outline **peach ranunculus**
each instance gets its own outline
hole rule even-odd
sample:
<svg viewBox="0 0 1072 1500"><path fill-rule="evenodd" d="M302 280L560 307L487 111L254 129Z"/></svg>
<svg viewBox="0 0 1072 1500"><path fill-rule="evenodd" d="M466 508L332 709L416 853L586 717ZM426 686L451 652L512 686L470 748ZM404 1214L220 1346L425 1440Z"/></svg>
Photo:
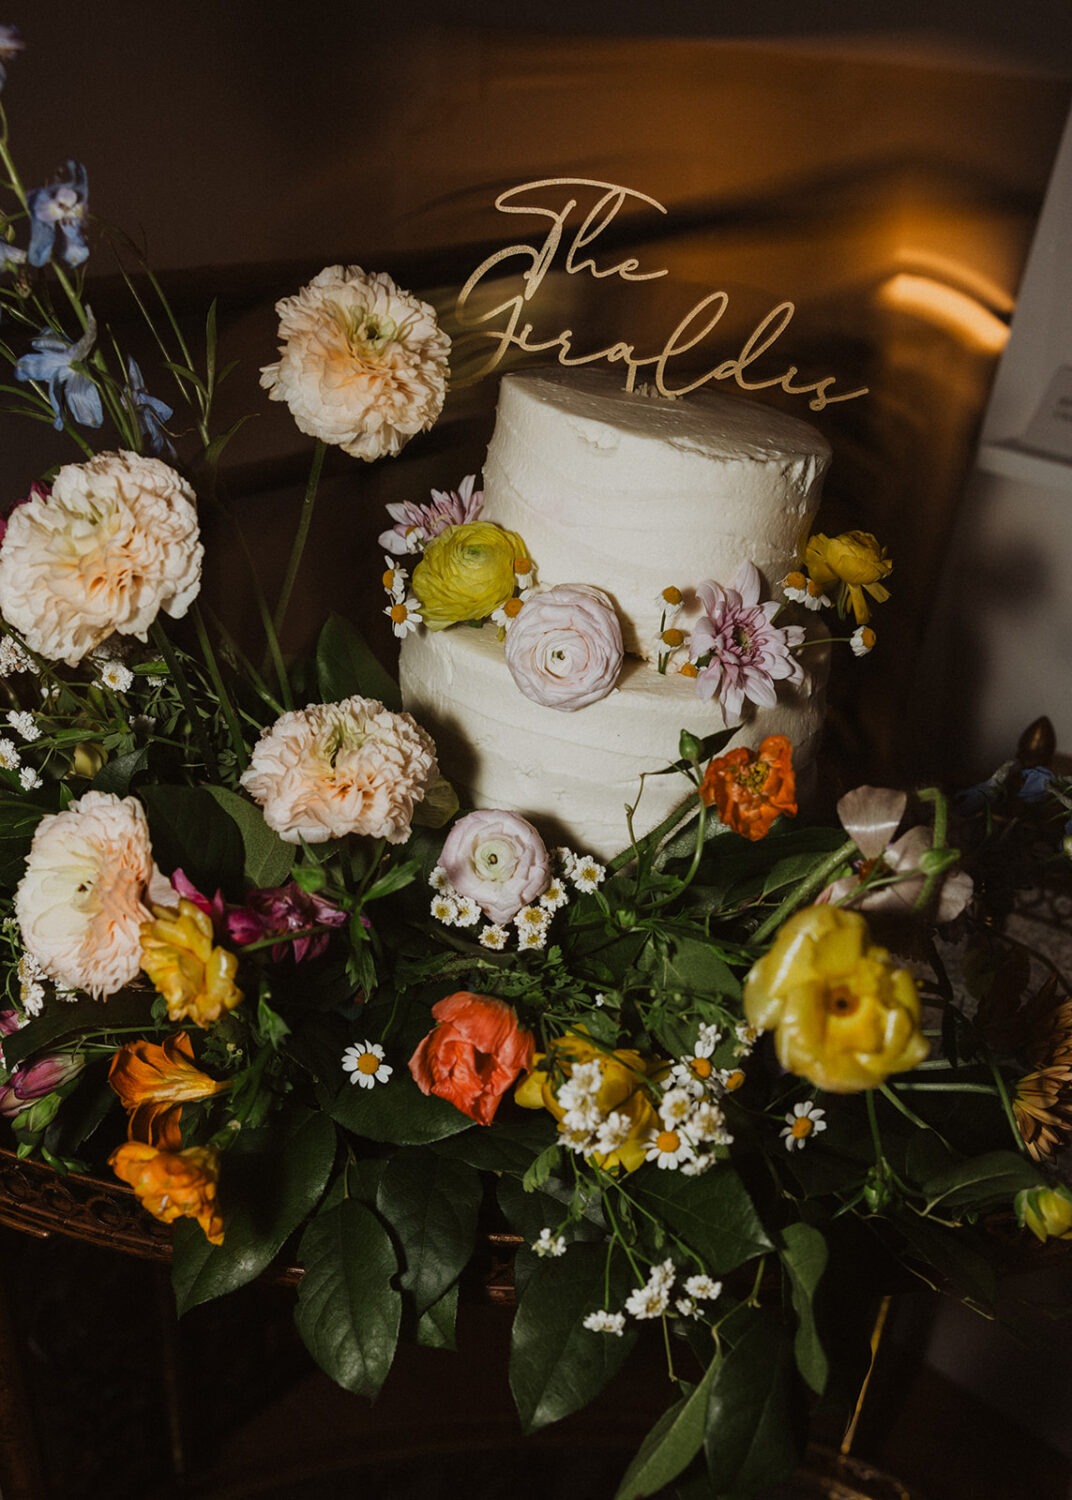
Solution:
<svg viewBox="0 0 1072 1500"><path fill-rule="evenodd" d="M151 916L148 903L174 895L171 886L154 864L146 815L138 800L90 790L61 812L43 817L36 829L23 876L15 895L15 909L24 947L47 977L74 990L84 990L97 999L115 992L138 977L141 924Z"/></svg>
<svg viewBox="0 0 1072 1500"><path fill-rule="evenodd" d="M281 341L279 362L262 368L261 383L273 400L286 402L300 431L366 461L397 454L411 437L434 426L445 398L450 340L439 327L434 309L397 285L384 273L366 274L359 266L328 266L295 295L276 303Z"/></svg>
<svg viewBox="0 0 1072 1500"><path fill-rule="evenodd" d="M227 1090L230 1083L211 1078L195 1066L193 1048L188 1033L182 1032L169 1037L161 1045L143 1039L125 1044L114 1054L109 1071L109 1083L128 1113L128 1132L131 1138L159 1145L168 1133L163 1118L177 1105L206 1098Z"/></svg>
<svg viewBox="0 0 1072 1500"><path fill-rule="evenodd" d="M181 1218L194 1218L212 1245L222 1244L224 1236L223 1220L217 1205L217 1188L219 1173L219 1155L213 1148L193 1147L182 1150L162 1150L141 1141L127 1141L112 1153L108 1162L118 1177L132 1187L143 1208L162 1223L170 1224Z"/></svg>
<svg viewBox="0 0 1072 1500"><path fill-rule="evenodd" d="M520 1074L531 1066L534 1049L534 1035L519 1025L515 1010L505 1002L490 996L461 991L448 996L431 1008L438 1025L422 1040L409 1061L409 1071L423 1093L443 1098L481 1125L490 1125L502 1098Z"/></svg>
<svg viewBox="0 0 1072 1500"><path fill-rule="evenodd" d="M266 823L286 841L317 843L355 833L402 844L408 838L414 809L439 774L433 740L408 713L393 713L377 700L355 697L285 713L260 736L241 784L261 807Z"/></svg>
<svg viewBox="0 0 1072 1500"><path fill-rule="evenodd" d="M242 1002L243 992L235 983L238 961L234 953L213 944L214 929L211 917L190 900L181 897L177 907L153 906L153 920L146 921L141 930L141 967L166 1001L169 1019L174 1023L189 1019L203 1029Z"/></svg>
<svg viewBox="0 0 1072 1500"><path fill-rule="evenodd" d="M480 808L462 817L453 825L443 845L439 861L456 893L474 899L493 923L505 923L546 890L550 880L550 863L546 846L534 826L515 812Z"/></svg>
<svg viewBox="0 0 1072 1500"><path fill-rule="evenodd" d="M202 555L194 491L174 469L158 459L122 451L98 454L87 462L61 467L49 492L35 495L11 512L0 552L0 613L35 653L74 666L115 632L143 640L161 609L176 619L184 615L199 591Z"/></svg>
<svg viewBox="0 0 1072 1500"><path fill-rule="evenodd" d="M782 1066L830 1092L857 1092L881 1085L889 1074L913 1068L928 1055L928 1045L920 1030L920 1000L910 971L894 964L887 950L871 943L866 919L859 913L827 905L814 905L797 912L783 924L769 952L754 965L744 984L744 1012L748 1023L761 1030L774 1030L776 1054Z"/></svg>
<svg viewBox="0 0 1072 1500"><path fill-rule="evenodd" d="M665 1076L667 1066L664 1060L647 1058L633 1049L605 1050L580 1033L569 1033L552 1042L548 1054L536 1056L534 1068L514 1093L516 1101L525 1108L546 1108L556 1119L563 1142L606 1171L620 1167L629 1173L643 1164L653 1132L659 1130L659 1113L649 1084ZM591 1079L584 1077L584 1089L574 1087L589 1070L596 1070Z"/></svg>
<svg viewBox="0 0 1072 1500"><path fill-rule="evenodd" d="M707 806L714 805L723 824L752 841L764 838L779 815L795 816L797 809L791 742L784 735L771 735L764 738L757 753L742 746L710 761L698 794Z"/></svg>

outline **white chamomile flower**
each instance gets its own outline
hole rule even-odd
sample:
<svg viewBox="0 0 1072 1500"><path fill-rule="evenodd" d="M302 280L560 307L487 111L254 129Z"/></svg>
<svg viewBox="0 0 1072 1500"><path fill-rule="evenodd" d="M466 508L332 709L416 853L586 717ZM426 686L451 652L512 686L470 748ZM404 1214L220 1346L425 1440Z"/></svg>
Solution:
<svg viewBox="0 0 1072 1500"><path fill-rule="evenodd" d="M499 924L487 924L480 932L478 936L479 943L489 949L495 951L500 951L504 949L509 937L508 929Z"/></svg>
<svg viewBox="0 0 1072 1500"><path fill-rule="evenodd" d="M788 574L781 584L782 590L787 599L804 605L808 610L817 611L832 604L831 600L816 583L799 570L794 570Z"/></svg>
<svg viewBox="0 0 1072 1500"><path fill-rule="evenodd" d="M606 871L604 866L590 857L584 856L575 858L569 874L570 878L579 891L586 894L594 892L605 878Z"/></svg>
<svg viewBox="0 0 1072 1500"><path fill-rule="evenodd" d="M19 773L20 786L26 791L36 790L43 785L43 779L35 769L29 766L23 766Z"/></svg>
<svg viewBox="0 0 1072 1500"><path fill-rule="evenodd" d="M593 1098L581 1098L572 1103L566 1110L561 1122L563 1126L571 1135L578 1136L583 1133L591 1140L603 1122L603 1114L599 1106Z"/></svg>
<svg viewBox="0 0 1072 1500"><path fill-rule="evenodd" d="M690 1158L682 1163L679 1168L681 1175L687 1177L697 1177L704 1174L717 1164L718 1158L710 1154L701 1154Z"/></svg>
<svg viewBox="0 0 1072 1500"><path fill-rule="evenodd" d="M558 1123L558 1144L578 1154L586 1155L596 1148L592 1132L582 1123L574 1124L572 1115L568 1114Z"/></svg>
<svg viewBox="0 0 1072 1500"><path fill-rule="evenodd" d="M722 1282L713 1280L707 1273L698 1273L687 1278L684 1284L684 1290L689 1297L698 1300L715 1300L722 1292Z"/></svg>
<svg viewBox="0 0 1072 1500"><path fill-rule="evenodd" d="M826 1129L825 1111L810 1101L797 1102L785 1116L786 1123L779 1135L784 1139L787 1150L802 1149L811 1136Z"/></svg>
<svg viewBox="0 0 1072 1500"><path fill-rule="evenodd" d="M521 907L512 919L519 930L533 929L546 930L550 921L550 914L538 905L531 904Z"/></svg>
<svg viewBox="0 0 1072 1500"><path fill-rule="evenodd" d="M150 674L146 676L145 681L147 685L150 689L158 689L163 688L166 684L168 679L162 676Z"/></svg>
<svg viewBox="0 0 1072 1500"><path fill-rule="evenodd" d="M455 925L461 927L473 926L481 919L482 913L480 906L472 897L458 895L454 898L456 905Z"/></svg>
<svg viewBox="0 0 1072 1500"><path fill-rule="evenodd" d="M13 741L6 737L0 737L0 768L7 770L18 770L21 764L19 753Z"/></svg>
<svg viewBox="0 0 1072 1500"><path fill-rule="evenodd" d="M601 1153L607 1155L615 1151L624 1144L630 1133L631 1124L628 1116L618 1111L611 1111L600 1124L597 1133L596 1149Z"/></svg>
<svg viewBox="0 0 1072 1500"><path fill-rule="evenodd" d="M733 1093L740 1089L746 1081L746 1073L739 1067L722 1068L715 1071L713 1075L714 1082L723 1093Z"/></svg>
<svg viewBox="0 0 1072 1500"><path fill-rule="evenodd" d="M385 555L383 559L385 569L382 575L382 583L385 590L393 601L401 600L406 596L405 584L409 577L408 570L398 565L394 559L389 556Z"/></svg>
<svg viewBox="0 0 1072 1500"><path fill-rule="evenodd" d="M569 900L569 893L564 883L556 878L551 880L546 889L539 899L539 905L548 912L553 912L568 904Z"/></svg>
<svg viewBox="0 0 1072 1500"><path fill-rule="evenodd" d="M123 693L129 691L134 682L134 674L123 662L113 659L101 661L97 679L98 683L116 693Z"/></svg>
<svg viewBox="0 0 1072 1500"><path fill-rule="evenodd" d="M683 1317L696 1318L700 1317L700 1311L695 1302L690 1298L677 1298L675 1302L675 1307L678 1313Z"/></svg>
<svg viewBox="0 0 1072 1500"><path fill-rule="evenodd" d="M753 1049L760 1036L759 1029L746 1022L739 1022L734 1029L738 1044L735 1049L735 1055L739 1057L747 1057Z"/></svg>
<svg viewBox="0 0 1072 1500"><path fill-rule="evenodd" d="M444 892L435 895L430 905L430 912L434 919L445 925L454 925L456 919L458 907L457 898L451 894Z"/></svg>
<svg viewBox="0 0 1072 1500"><path fill-rule="evenodd" d="M448 892L450 888L450 880L442 866L435 866L428 877L428 884L435 891L441 893Z"/></svg>
<svg viewBox="0 0 1072 1500"><path fill-rule="evenodd" d="M557 1258L565 1254L567 1248L565 1239L560 1235L554 1235L550 1229L546 1227L541 1230L538 1238L531 1246L534 1253L541 1257Z"/></svg>
<svg viewBox="0 0 1072 1500"><path fill-rule="evenodd" d="M639 1320L654 1319L662 1316L667 1310L669 1298L665 1288L648 1286L634 1290L626 1300L625 1309L627 1313Z"/></svg>
<svg viewBox="0 0 1072 1500"><path fill-rule="evenodd" d="M519 932L518 943L519 950L534 951L542 951L547 945L547 934L546 929L531 928Z"/></svg>
<svg viewBox="0 0 1072 1500"><path fill-rule="evenodd" d="M654 1163L661 1169L676 1169L695 1155L693 1145L682 1132L671 1128L665 1128L653 1134L645 1149L646 1160Z"/></svg>
<svg viewBox="0 0 1072 1500"><path fill-rule="evenodd" d="M584 1328L590 1331L620 1337L624 1335L625 1321L624 1313L619 1312L611 1312L607 1310L599 1310L585 1316L583 1323Z"/></svg>
<svg viewBox="0 0 1072 1500"><path fill-rule="evenodd" d="M504 630L508 628L521 611L524 603L524 598L520 596L511 596L493 611L489 617L492 622Z"/></svg>
<svg viewBox="0 0 1072 1500"><path fill-rule="evenodd" d="M384 608L383 612L391 621L393 634L399 639L403 639L417 630L421 623L420 603L414 595L408 595L403 598L397 598Z"/></svg>
<svg viewBox="0 0 1072 1500"><path fill-rule="evenodd" d="M868 654L875 646L877 639L876 632L870 626L860 626L855 630L850 638L850 645L854 654L859 657Z"/></svg>
<svg viewBox="0 0 1072 1500"><path fill-rule="evenodd" d="M665 1091L659 1104L659 1116L665 1126L672 1128L687 1121L692 1113L694 1102L693 1096L685 1087L675 1087Z"/></svg>
<svg viewBox="0 0 1072 1500"><path fill-rule="evenodd" d="M706 1143L720 1145L732 1144L732 1136L725 1127L725 1117L721 1108L715 1101L707 1099L697 1104L689 1120L689 1130L694 1139Z"/></svg>
<svg viewBox="0 0 1072 1500"><path fill-rule="evenodd" d="M367 1041L353 1044L346 1048L342 1056L342 1068L351 1074L351 1083L367 1089L378 1083L387 1083L393 1071L392 1067L384 1062L384 1051L381 1045Z"/></svg>
<svg viewBox="0 0 1072 1500"><path fill-rule="evenodd" d="M670 619L679 611L684 601L682 590L674 585L670 585L660 591L653 601L659 609L664 612L666 618Z"/></svg>
<svg viewBox="0 0 1072 1500"><path fill-rule="evenodd" d="M40 737L41 731L37 725L33 714L29 712L12 710L7 713L6 722L24 741L31 742L36 740Z"/></svg>

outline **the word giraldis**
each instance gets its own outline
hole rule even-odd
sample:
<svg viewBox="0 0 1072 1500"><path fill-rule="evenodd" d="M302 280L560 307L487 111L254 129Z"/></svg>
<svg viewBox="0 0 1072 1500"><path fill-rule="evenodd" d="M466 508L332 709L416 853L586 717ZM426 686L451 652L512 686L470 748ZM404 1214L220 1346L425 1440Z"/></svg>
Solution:
<svg viewBox="0 0 1072 1500"><path fill-rule="evenodd" d="M729 308L729 294L716 289L689 307L658 350L646 354L624 339L581 353L574 348L575 333L569 327L542 338L532 322L533 305L550 271L640 283L668 275L666 268L645 270L635 256L616 257L598 242L626 205L644 204L664 214L668 210L655 199L633 189L586 178L554 178L530 182L504 191L494 201L499 212L542 220L541 233L492 253L474 270L459 293L456 305L457 321L472 339L487 343L487 353L472 378L492 372L510 350L552 354L562 366L575 366L601 362L625 366L627 391L633 389L640 374L664 397L685 395L709 383L730 380L747 392L777 387L790 395L808 397L812 412L867 394L865 387L835 394L836 377L826 376L811 382L798 381L798 367L791 364L770 376L754 368L784 334L796 311L793 303L785 300L772 307L748 334L737 350L694 378L674 382L673 362L706 343ZM495 296L501 285L505 291L501 301ZM489 294L494 306L482 307Z"/></svg>

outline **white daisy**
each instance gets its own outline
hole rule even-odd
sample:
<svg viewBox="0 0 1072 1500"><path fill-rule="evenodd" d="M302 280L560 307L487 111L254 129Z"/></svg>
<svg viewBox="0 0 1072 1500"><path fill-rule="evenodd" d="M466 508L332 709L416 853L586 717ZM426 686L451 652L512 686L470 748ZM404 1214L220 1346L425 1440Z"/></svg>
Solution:
<svg viewBox="0 0 1072 1500"><path fill-rule="evenodd" d="M36 790L43 785L43 779L33 767L23 766L19 773L20 786L26 791Z"/></svg>
<svg viewBox="0 0 1072 1500"><path fill-rule="evenodd" d="M877 638L875 630L868 626L860 626L855 630L850 638L850 645L853 652L857 657L866 655L874 648Z"/></svg>
<svg viewBox="0 0 1072 1500"><path fill-rule="evenodd" d="M660 1169L675 1169L694 1156L694 1148L683 1133L674 1129L664 1129L654 1133L646 1146L646 1161L655 1162Z"/></svg>
<svg viewBox="0 0 1072 1500"><path fill-rule="evenodd" d="M565 1254L567 1248L565 1239L559 1235L553 1235L551 1230L546 1227L541 1229L539 1237L531 1246L534 1253L541 1257L557 1258Z"/></svg>
<svg viewBox="0 0 1072 1500"><path fill-rule="evenodd" d="M456 919L458 907L457 898L450 894L440 893L435 896L430 904L430 912L434 919L445 925L454 925Z"/></svg>
<svg viewBox="0 0 1072 1500"><path fill-rule="evenodd" d="M435 866L428 877L428 883L433 890L440 893L449 892L450 888L449 878L442 866Z"/></svg>
<svg viewBox="0 0 1072 1500"><path fill-rule="evenodd" d="M539 899L539 905L547 911L553 912L568 904L569 900L569 893L563 882L553 878Z"/></svg>
<svg viewBox="0 0 1072 1500"><path fill-rule="evenodd" d="M393 1071L392 1067L384 1062L384 1050L380 1044L366 1041L362 1043L356 1043L346 1048L342 1056L342 1068L351 1074L351 1083L367 1089L378 1083L387 1083Z"/></svg>
<svg viewBox="0 0 1072 1500"><path fill-rule="evenodd" d="M455 896L456 912L454 920L456 926L463 927L473 926L481 919L482 913L480 906L471 896Z"/></svg>
<svg viewBox="0 0 1072 1500"><path fill-rule="evenodd" d="M509 937L509 932L505 927L498 924L488 924L479 932L478 941L487 948L496 951L504 949Z"/></svg>
<svg viewBox="0 0 1072 1500"><path fill-rule="evenodd" d="M590 857L575 857L572 867L569 872L570 877L577 889L584 893L594 892L602 882L606 875L606 871L604 866Z"/></svg>
<svg viewBox="0 0 1072 1500"><path fill-rule="evenodd" d="M605 1310L599 1310L585 1316L583 1323L584 1328L592 1332L603 1333L619 1337L623 1336L625 1325L625 1316L620 1312L612 1312Z"/></svg>
<svg viewBox="0 0 1072 1500"><path fill-rule="evenodd" d="M705 1273L698 1273L686 1279L684 1289L687 1295L698 1300L715 1300L722 1292L722 1283L714 1280Z"/></svg>
<svg viewBox="0 0 1072 1500"><path fill-rule="evenodd" d="M408 570L398 565L393 558L385 555L383 559L385 571L382 576L383 587L393 601L402 600L405 596L405 584L409 577Z"/></svg>
<svg viewBox="0 0 1072 1500"><path fill-rule="evenodd" d="M98 683L114 692L121 693L128 692L134 682L134 674L123 662L113 659L101 661L97 678Z"/></svg>
<svg viewBox="0 0 1072 1500"><path fill-rule="evenodd" d="M689 1118L693 1110L694 1100L687 1088L675 1087L664 1092L659 1107L659 1113L662 1123L669 1129L685 1123Z"/></svg>
<svg viewBox="0 0 1072 1500"><path fill-rule="evenodd" d="M397 638L402 639L416 631L421 624L420 601L413 595L408 595L403 598L396 598L381 611L392 621L392 631Z"/></svg>
<svg viewBox="0 0 1072 1500"><path fill-rule="evenodd" d="M690 1134L698 1141L711 1144L723 1145L731 1144L733 1137L725 1127L725 1117L719 1105L714 1100L703 1100L697 1104L688 1122Z"/></svg>
<svg viewBox="0 0 1072 1500"><path fill-rule="evenodd" d="M784 1139L787 1150L802 1149L811 1136L826 1129L825 1111L810 1101L803 1101L795 1104L790 1112L785 1115L786 1124L779 1134Z"/></svg>

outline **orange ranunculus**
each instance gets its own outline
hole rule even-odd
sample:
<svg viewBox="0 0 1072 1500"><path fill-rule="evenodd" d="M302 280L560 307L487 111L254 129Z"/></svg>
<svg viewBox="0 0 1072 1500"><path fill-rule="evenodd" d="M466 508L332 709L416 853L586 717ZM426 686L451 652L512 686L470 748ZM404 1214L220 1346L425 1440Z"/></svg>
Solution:
<svg viewBox="0 0 1072 1500"><path fill-rule="evenodd" d="M159 1147L167 1140L170 1110L181 1103L205 1098L226 1090L229 1082L214 1080L194 1066L192 1044L187 1033L177 1033L160 1045L144 1040L124 1044L114 1055L109 1072L109 1082L129 1115L128 1132L131 1138L148 1142Z"/></svg>
<svg viewBox="0 0 1072 1500"><path fill-rule="evenodd" d="M127 1141L112 1153L109 1163L118 1177L132 1187L143 1208L160 1221L169 1224L180 1218L195 1218L211 1244L223 1243L224 1225L216 1203L219 1168L218 1152L210 1148L193 1147L182 1150L161 1150L141 1141Z"/></svg>
<svg viewBox="0 0 1072 1500"><path fill-rule="evenodd" d="M188 1019L205 1028L241 1002L243 994L234 981L238 961L234 954L213 944L212 918L187 898L181 898L177 908L154 906L154 919L141 925L141 967L166 1000L169 1018L173 1023Z"/></svg>
<svg viewBox="0 0 1072 1500"><path fill-rule="evenodd" d="M587 1159L607 1171L620 1167L629 1173L643 1164L652 1134L659 1126L659 1116L648 1085L650 1080L664 1078L668 1065L661 1059L651 1059L630 1048L608 1051L597 1046L584 1034L573 1032L553 1040L546 1056L537 1056L533 1070L514 1093L518 1103L527 1108L546 1108L559 1123L560 1132L568 1110L557 1094L578 1064L598 1063L600 1070L599 1085L593 1101L601 1117L619 1115L628 1127L623 1139L609 1151L592 1150Z"/></svg>
<svg viewBox="0 0 1072 1500"><path fill-rule="evenodd" d="M449 1102L479 1124L491 1124L502 1097L521 1072L530 1068L535 1044L533 1034L520 1026L514 1008L498 998L462 991L451 995L431 1007L438 1024L419 1044L408 1064L411 1074L423 1093L435 1095Z"/></svg>
<svg viewBox="0 0 1072 1500"><path fill-rule="evenodd" d="M740 747L712 760L707 766L699 794L707 806L714 805L722 822L731 829L753 841L764 838L778 815L794 816L797 811L791 742L784 735L771 735L764 738L757 753Z"/></svg>

